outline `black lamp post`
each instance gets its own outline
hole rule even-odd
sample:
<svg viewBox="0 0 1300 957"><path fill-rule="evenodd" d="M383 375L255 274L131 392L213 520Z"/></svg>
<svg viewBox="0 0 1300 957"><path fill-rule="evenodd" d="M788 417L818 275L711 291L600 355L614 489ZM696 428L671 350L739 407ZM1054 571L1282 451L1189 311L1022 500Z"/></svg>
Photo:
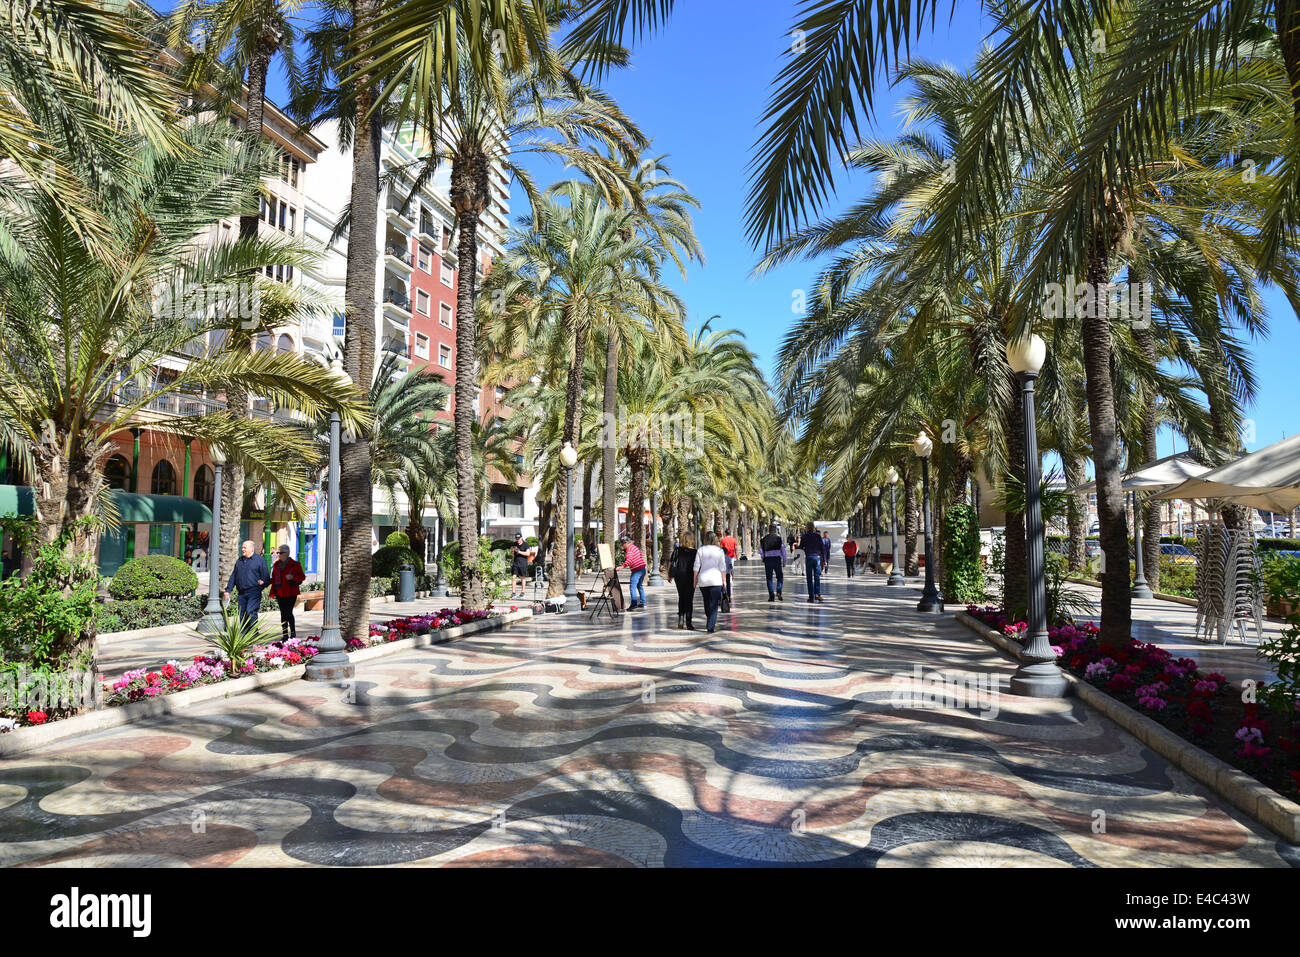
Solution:
<svg viewBox="0 0 1300 957"><path fill-rule="evenodd" d="M1007 360L1020 379L1023 396L1024 418L1026 554L1028 570L1028 629L1021 657L1023 662L1010 680L1010 689L1013 694L1037 697L1063 697L1068 684L1056 664L1056 656L1051 647L1047 629L1046 590L1044 568L1044 543L1041 510L1040 462L1037 446L1033 383L1045 359L1046 345L1040 337L1032 335L1007 343Z"/></svg>
<svg viewBox="0 0 1300 957"><path fill-rule="evenodd" d="M900 586L905 584L905 580L901 572L898 559L898 546L896 500L896 486L899 480L899 475L895 468L891 466L887 473L887 479L890 483L891 503L891 528L892 544L891 569L886 584L890 586Z"/></svg>
<svg viewBox="0 0 1300 957"><path fill-rule="evenodd" d="M942 612L944 608L943 600L934 580L934 557L930 507L930 496L928 470L928 461L933 448L933 443L925 433L921 431L913 442L913 450L921 461L923 488L923 519L925 558L925 580L922 597L917 606L917 610L923 612Z"/></svg>

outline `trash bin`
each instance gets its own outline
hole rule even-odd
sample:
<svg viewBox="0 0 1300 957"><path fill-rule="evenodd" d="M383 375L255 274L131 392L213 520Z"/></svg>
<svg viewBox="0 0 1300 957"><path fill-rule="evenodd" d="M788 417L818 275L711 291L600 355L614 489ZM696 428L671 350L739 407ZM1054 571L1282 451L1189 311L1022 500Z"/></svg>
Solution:
<svg viewBox="0 0 1300 957"><path fill-rule="evenodd" d="M400 565L399 575L398 601L405 603L414 602L414 567L410 564Z"/></svg>

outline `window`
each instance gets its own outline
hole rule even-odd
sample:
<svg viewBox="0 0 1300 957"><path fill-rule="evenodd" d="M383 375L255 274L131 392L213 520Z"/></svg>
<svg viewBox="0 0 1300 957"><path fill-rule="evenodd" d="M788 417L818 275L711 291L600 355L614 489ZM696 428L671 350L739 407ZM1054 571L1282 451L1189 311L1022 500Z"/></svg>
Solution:
<svg viewBox="0 0 1300 957"><path fill-rule="evenodd" d="M442 249L444 252L450 250L452 246L452 232L451 228L444 226L442 230Z"/></svg>
<svg viewBox="0 0 1300 957"><path fill-rule="evenodd" d="M151 481L151 493L158 495L176 495L176 474L174 468L167 460L163 459L158 462L153 469Z"/></svg>
<svg viewBox="0 0 1300 957"><path fill-rule="evenodd" d="M193 492L193 498L198 501L211 507L214 493L214 472L208 465L202 465L196 472L194 479Z"/></svg>
<svg viewBox="0 0 1300 957"><path fill-rule="evenodd" d="M430 355L429 346L430 342L428 336L423 334L417 333L415 337L415 355L420 358L428 359Z"/></svg>
<svg viewBox="0 0 1300 957"><path fill-rule="evenodd" d="M438 363L440 367L450 369L451 367L451 351L450 347L444 344L440 344L439 348Z"/></svg>
<svg viewBox="0 0 1300 957"><path fill-rule="evenodd" d="M276 347L276 352L288 352L290 353L294 351L294 345L292 337L289 334L285 333L279 336Z"/></svg>
<svg viewBox="0 0 1300 957"><path fill-rule="evenodd" d="M345 313L341 312L336 312L333 314L332 335L336 337L344 337L346 325L345 318Z"/></svg>
<svg viewBox="0 0 1300 957"><path fill-rule="evenodd" d="M506 390L503 386L497 386L495 389L495 395L497 402L501 402L505 400Z"/></svg>
<svg viewBox="0 0 1300 957"><path fill-rule="evenodd" d="M453 285L454 270L445 260L441 260L441 272L440 277L443 284L449 287Z"/></svg>
<svg viewBox="0 0 1300 957"><path fill-rule="evenodd" d="M126 491L129 487L131 470L128 462L123 456L115 455L106 464L104 470L105 481L110 488Z"/></svg>
<svg viewBox="0 0 1300 957"><path fill-rule="evenodd" d="M427 247L419 243L418 250L418 268L423 271L431 274L431 253Z"/></svg>
<svg viewBox="0 0 1300 957"><path fill-rule="evenodd" d="M417 310L419 314L426 316L430 315L430 297L428 292L423 290L417 290Z"/></svg>
<svg viewBox="0 0 1300 957"><path fill-rule="evenodd" d="M440 324L447 328L452 328L453 322L453 311L451 305L446 303L440 303Z"/></svg>

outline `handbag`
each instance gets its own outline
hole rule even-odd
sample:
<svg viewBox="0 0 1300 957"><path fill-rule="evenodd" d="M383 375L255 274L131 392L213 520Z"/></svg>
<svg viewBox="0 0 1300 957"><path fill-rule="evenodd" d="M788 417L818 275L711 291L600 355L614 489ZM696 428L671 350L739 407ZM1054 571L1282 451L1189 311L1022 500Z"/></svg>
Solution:
<svg viewBox="0 0 1300 957"><path fill-rule="evenodd" d="M724 586L720 596L720 609L722 613L731 613L731 601L725 586Z"/></svg>

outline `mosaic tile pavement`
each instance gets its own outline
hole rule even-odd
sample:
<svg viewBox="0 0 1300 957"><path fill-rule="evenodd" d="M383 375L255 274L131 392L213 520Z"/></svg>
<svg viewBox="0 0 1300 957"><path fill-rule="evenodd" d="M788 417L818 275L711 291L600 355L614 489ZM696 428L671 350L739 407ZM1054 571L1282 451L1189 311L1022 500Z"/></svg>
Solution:
<svg viewBox="0 0 1300 957"><path fill-rule="evenodd" d="M185 713L58 743L42 753L0 761L0 864L27 866L443 865L448 866L1300 866L1300 853L1239 814L1078 700L1036 701L1009 696L927 706L909 694L939 672L1005 686L1012 666L950 619L915 614L916 590L831 576L825 604L808 605L793 579L784 603L769 604L756 568L741 568L734 613L722 617L717 633L676 631L672 586L650 590L650 609L596 625L571 613L363 664L351 689L303 682L206 704Z"/></svg>

